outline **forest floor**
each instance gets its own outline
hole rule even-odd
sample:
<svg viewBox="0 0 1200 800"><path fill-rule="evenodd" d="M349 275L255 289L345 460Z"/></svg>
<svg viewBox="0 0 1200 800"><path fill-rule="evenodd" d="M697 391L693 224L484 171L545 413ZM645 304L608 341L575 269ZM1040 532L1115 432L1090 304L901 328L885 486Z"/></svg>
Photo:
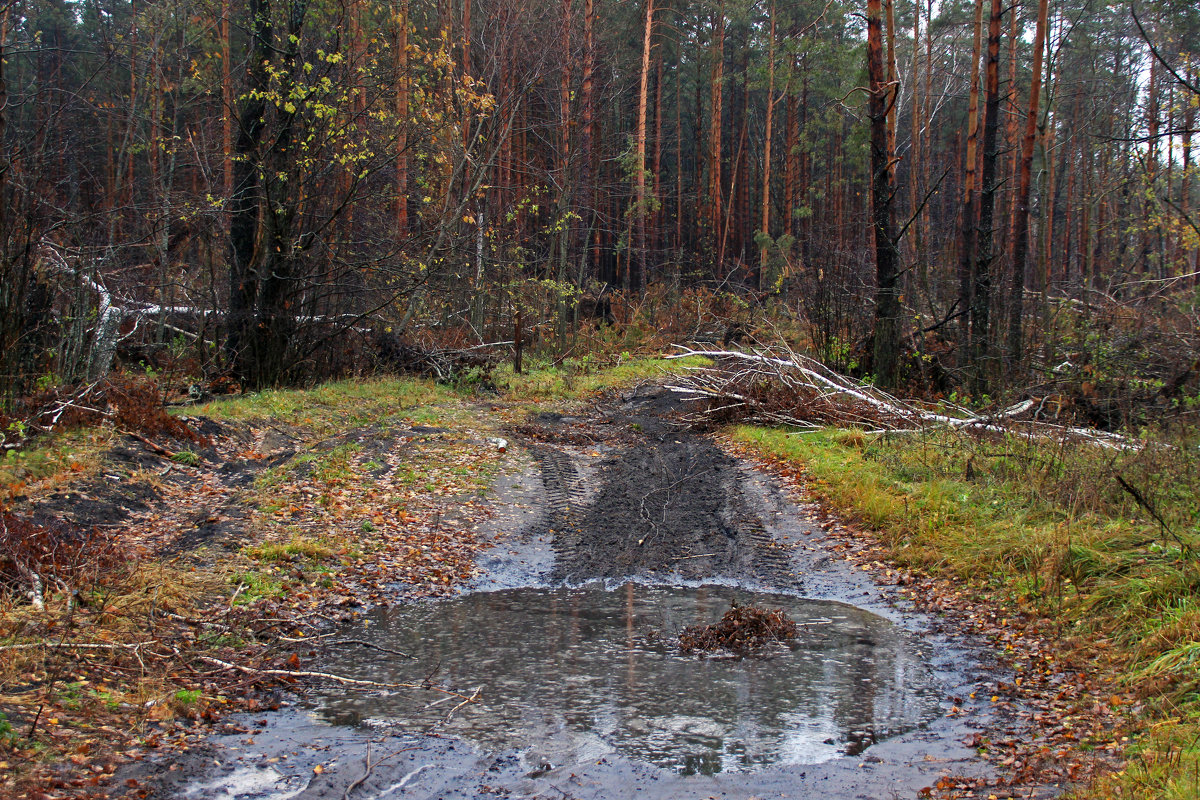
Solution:
<svg viewBox="0 0 1200 800"><path fill-rule="evenodd" d="M120 436L67 443L46 458L67 469L32 469L12 502L13 511L50 529L99 527L117 559L70 601L53 596L43 612L19 603L3 608L4 791L27 797L682 797L1048 797L1117 767L1136 698L1066 657L1055 621L1037 613L1022 613L967 584L898 565L875 532L818 503L803 470L748 445L745 436L692 434L679 419L682 398L644 379L656 369L641 364L565 387L526 382L520 390L480 399L417 381L375 381L212 403L187 413L208 444L189 448ZM607 587L712 587L721 600L810 598L870 612L882 631L856 643L872 659L901 651L918 656L920 695L931 703L910 726L836 728L817 764L779 756L748 768L745 759L699 770L658 768L557 706L537 706L506 746L472 734L490 714L487 685L458 684L452 668L410 661L386 635L388 608L447 598L585 586L597 580ZM385 699L399 695L436 706L439 719L422 727L389 723ZM482 626L507 639L536 638L530 630L505 630L494 616ZM718 753L732 745L708 728L693 736ZM353 714L337 716L337 704L352 694ZM605 382L625 386L591 398ZM476 727L455 728L454 715Z"/></svg>

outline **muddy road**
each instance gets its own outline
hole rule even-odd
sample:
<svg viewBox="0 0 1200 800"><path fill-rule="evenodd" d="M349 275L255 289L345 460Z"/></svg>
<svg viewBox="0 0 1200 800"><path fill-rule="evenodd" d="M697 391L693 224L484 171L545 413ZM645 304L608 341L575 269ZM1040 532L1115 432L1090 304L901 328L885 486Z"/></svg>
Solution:
<svg viewBox="0 0 1200 800"><path fill-rule="evenodd" d="M833 549L809 507L796 503L776 481L679 423L680 398L663 389L644 386L578 418L543 413L510 428L514 466L496 484L495 513L479 531L492 545L479 559L480 575L459 598L373 609L326 635L331 643L305 666L376 683L421 683L428 691L351 692L331 683L287 700L283 711L227 718L204 748L178 759L131 766L129 775L157 786L156 796L208 798L809 798L912 798L947 775L992 778L992 767L975 753L980 734L999 724L985 688L999 678L977 645L945 632L937 619L920 614ZM797 641L745 659L680 654L675 640L683 626L714 621L734 602L783 608L801 627ZM1049 796L1048 788L1021 796Z"/></svg>

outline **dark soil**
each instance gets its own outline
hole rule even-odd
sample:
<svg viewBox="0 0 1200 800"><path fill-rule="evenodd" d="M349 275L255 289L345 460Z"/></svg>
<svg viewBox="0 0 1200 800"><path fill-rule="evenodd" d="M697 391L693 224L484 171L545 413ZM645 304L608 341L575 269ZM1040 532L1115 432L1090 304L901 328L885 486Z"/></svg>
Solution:
<svg viewBox="0 0 1200 800"><path fill-rule="evenodd" d="M593 481L594 498L585 503L583 482L570 455L561 448L527 442L541 470L547 498L546 534L552 534L557 561L554 579L574 583L600 578L647 577L693 580L716 577L751 578L763 583L780 576L787 560L766 532L760 519L743 497L737 462L715 446L710 439L686 432L678 419L683 406L682 395L656 387L647 393L634 393L615 406L612 415L592 421L589 431L581 428L579 419L543 413L513 433L536 442L608 444L608 451Z"/></svg>

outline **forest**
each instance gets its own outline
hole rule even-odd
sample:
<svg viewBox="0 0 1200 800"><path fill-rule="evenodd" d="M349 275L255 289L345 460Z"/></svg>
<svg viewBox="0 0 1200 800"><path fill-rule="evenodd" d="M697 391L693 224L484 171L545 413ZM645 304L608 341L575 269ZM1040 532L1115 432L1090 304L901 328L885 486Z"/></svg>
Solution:
<svg viewBox="0 0 1200 800"><path fill-rule="evenodd" d="M976 397L1029 386L1065 387L1063 401L1105 428L1139 421L1131 406L1180 402L1197 380L1198 203L1192 140L1197 125L1200 12L1192 2L871 2L750 0L580 2L227 0L4 0L1 45L0 359L5 408L41 389L95 383L116 366L174 368L251 390L385 368L415 342L464 347L504 342L567 353L584 323L642 323L655 330L720 318L734 336L761 312L831 368L934 396Z"/></svg>
<svg viewBox="0 0 1200 800"><path fill-rule="evenodd" d="M1200 798L1200 316L1200 3L1180 0L0 0L0 795L31 798L184 797L289 791L306 796L665 798L693 796ZM770 621L766 654L694 652L680 631L749 633L745 621ZM480 667L479 680L442 663L449 652ZM398 717L385 703L416 698L421 714Z"/></svg>

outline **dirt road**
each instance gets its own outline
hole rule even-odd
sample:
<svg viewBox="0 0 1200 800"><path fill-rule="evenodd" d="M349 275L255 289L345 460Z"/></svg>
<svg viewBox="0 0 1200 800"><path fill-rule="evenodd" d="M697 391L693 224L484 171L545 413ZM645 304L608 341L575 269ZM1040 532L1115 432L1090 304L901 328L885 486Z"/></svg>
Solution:
<svg viewBox="0 0 1200 800"><path fill-rule="evenodd" d="M475 698L468 708L446 695L388 691L355 695L338 686L319 687L277 713L231 717L201 751L171 763L138 764L127 773L157 786L157 796L221 798L624 798L868 798L913 797L946 775L991 778L992 767L975 753L980 735L1000 722L987 697L996 675L975 644L944 632L938 621L917 612L835 550L809 508L770 477L678 423L681 398L659 388L635 389L579 417L545 413L511 427L512 467L496 484L495 513L481 531L493 544L477 561L482 573L462 598L395 610L376 609L328 635L343 646L329 648L317 666L348 677L382 683L414 681ZM785 606L812 631L798 649L743 663L682 657L668 640L675 628L698 615L718 616L729 602L761 599Z"/></svg>

